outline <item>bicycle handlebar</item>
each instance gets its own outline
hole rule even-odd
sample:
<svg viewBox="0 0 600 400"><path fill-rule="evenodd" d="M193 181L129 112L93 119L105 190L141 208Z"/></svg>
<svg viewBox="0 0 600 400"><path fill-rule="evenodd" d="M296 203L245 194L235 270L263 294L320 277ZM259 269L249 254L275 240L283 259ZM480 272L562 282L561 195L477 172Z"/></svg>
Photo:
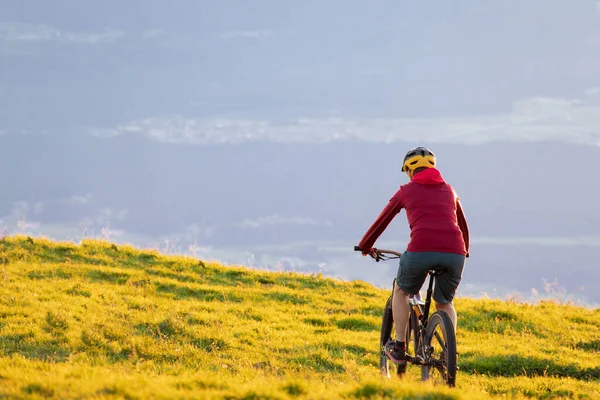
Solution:
<svg viewBox="0 0 600 400"><path fill-rule="evenodd" d="M373 248L369 255L373 258L378 262L381 260L385 260L399 258L403 254L392 250L389 250ZM354 246L354 251L363 251L358 246ZM389 255L393 255L393 257L386 256Z"/></svg>

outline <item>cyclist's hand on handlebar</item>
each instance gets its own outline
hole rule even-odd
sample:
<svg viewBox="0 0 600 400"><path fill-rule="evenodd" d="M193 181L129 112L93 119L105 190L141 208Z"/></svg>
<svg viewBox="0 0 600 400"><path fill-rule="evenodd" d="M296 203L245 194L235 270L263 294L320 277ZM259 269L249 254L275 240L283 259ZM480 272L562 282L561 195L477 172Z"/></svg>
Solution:
<svg viewBox="0 0 600 400"><path fill-rule="evenodd" d="M390 250L386 250L374 248L370 248L370 249L366 251L356 246L354 248L355 251L360 251L363 256L369 255L378 262L382 260L387 260L400 258L402 254L398 252Z"/></svg>
<svg viewBox="0 0 600 400"><path fill-rule="evenodd" d="M364 251L366 250L361 249L357 246L355 246L354 249L356 251L360 251L363 256L371 255L369 256L374 257L376 256L376 250L373 248L369 248L371 249Z"/></svg>
<svg viewBox="0 0 600 400"><path fill-rule="evenodd" d="M362 254L363 256L367 256L368 255L374 258L378 257L377 256L376 249L374 248L370 248L367 252L363 251Z"/></svg>

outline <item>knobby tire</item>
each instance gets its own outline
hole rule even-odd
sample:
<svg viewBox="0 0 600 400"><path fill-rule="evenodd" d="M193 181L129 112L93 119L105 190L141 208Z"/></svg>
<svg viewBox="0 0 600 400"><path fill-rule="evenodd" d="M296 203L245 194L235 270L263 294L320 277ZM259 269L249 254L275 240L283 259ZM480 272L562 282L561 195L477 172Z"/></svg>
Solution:
<svg viewBox="0 0 600 400"><path fill-rule="evenodd" d="M455 387L457 367L456 338L454 328L451 320L448 314L443 311L437 311L431 315L428 321L424 336L423 349L426 354L425 365L422 366L422 380L428 380L438 374L448 386ZM435 349L434 354L430 352Z"/></svg>

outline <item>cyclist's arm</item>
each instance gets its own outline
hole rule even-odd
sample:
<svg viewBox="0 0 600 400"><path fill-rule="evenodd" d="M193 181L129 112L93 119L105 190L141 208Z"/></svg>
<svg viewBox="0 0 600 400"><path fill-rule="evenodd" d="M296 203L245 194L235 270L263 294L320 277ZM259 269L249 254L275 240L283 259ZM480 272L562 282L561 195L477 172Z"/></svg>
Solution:
<svg viewBox="0 0 600 400"><path fill-rule="evenodd" d="M456 201L457 209L457 221L462 233L466 251L466 256L469 257L469 234L468 225L459 199L457 197Z"/></svg>
<svg viewBox="0 0 600 400"><path fill-rule="evenodd" d="M389 201L386 206L365 234L360 242L358 246L362 251L363 254L368 254L377 239L385 230L389 224L402 209L403 207L401 199L401 188Z"/></svg>

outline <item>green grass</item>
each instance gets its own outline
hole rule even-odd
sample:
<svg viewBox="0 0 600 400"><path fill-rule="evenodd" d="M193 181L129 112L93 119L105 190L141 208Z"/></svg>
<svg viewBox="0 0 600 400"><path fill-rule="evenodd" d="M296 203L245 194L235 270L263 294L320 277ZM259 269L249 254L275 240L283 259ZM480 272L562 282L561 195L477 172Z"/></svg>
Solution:
<svg viewBox="0 0 600 400"><path fill-rule="evenodd" d="M373 399L386 398L419 399L554 398L600 399L600 311L546 301L536 305L491 300L457 299L459 365L456 389L421 383L418 367L410 366L403 380L384 381L378 374L378 342L381 313L389 292L360 281L347 282L311 275L260 272L241 267L228 267L187 257L175 257L95 240L84 240L80 245L23 237L6 237L0 241L0 398L77 399L215 398L222 399Z"/></svg>

